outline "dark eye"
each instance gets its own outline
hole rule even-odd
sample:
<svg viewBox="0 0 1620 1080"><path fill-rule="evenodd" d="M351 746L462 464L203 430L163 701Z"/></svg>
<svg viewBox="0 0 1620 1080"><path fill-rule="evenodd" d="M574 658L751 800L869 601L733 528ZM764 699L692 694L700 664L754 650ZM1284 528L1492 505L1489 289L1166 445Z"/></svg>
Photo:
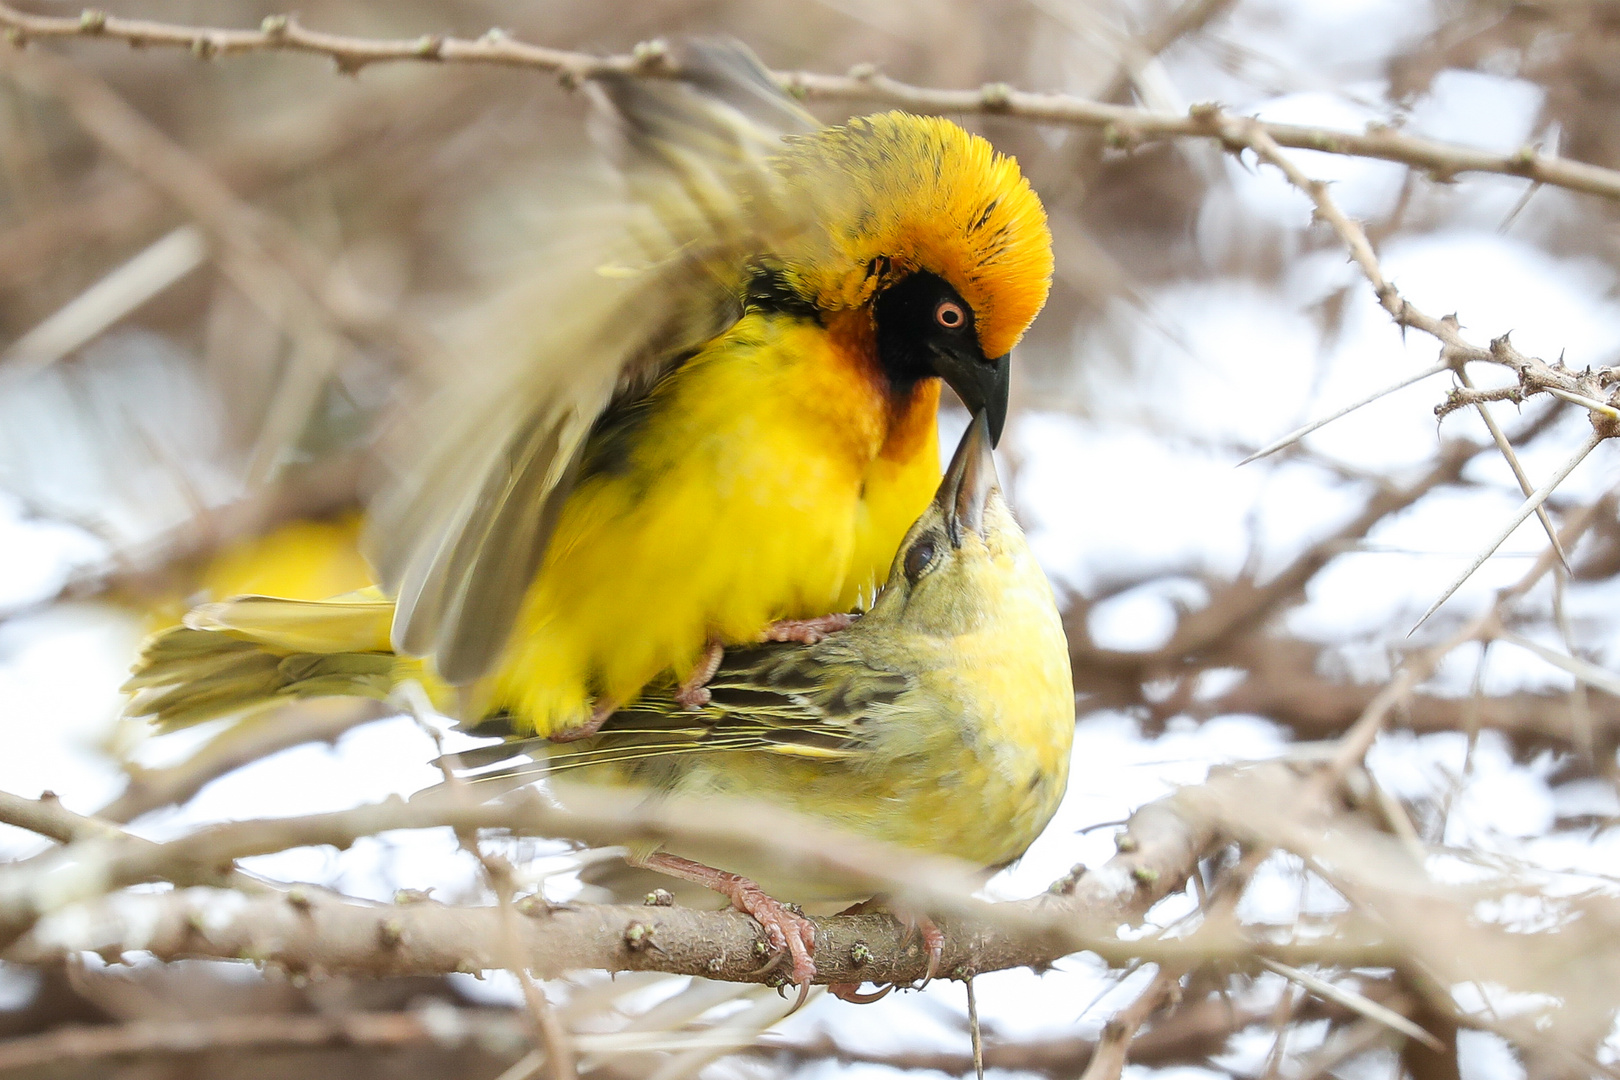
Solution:
<svg viewBox="0 0 1620 1080"><path fill-rule="evenodd" d="M903 565L904 575L914 583L931 562L935 553L934 544L928 540L923 540L915 545L906 553Z"/></svg>
<svg viewBox="0 0 1620 1080"><path fill-rule="evenodd" d="M960 304L950 300L941 300L936 307L934 317L937 323L944 328L952 330L959 329L965 325L966 319L966 314Z"/></svg>

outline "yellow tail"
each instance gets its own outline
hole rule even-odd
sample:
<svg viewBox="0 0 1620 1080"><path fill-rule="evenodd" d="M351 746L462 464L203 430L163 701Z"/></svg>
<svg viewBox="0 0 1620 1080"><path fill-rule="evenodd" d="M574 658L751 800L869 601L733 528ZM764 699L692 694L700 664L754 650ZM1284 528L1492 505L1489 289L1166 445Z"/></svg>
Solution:
<svg viewBox="0 0 1620 1080"><path fill-rule="evenodd" d="M129 714L151 716L163 729L173 729L298 698L345 696L386 698L402 680L425 678L420 661L395 656L388 643L394 604L369 591L325 601L301 601L262 596L245 596L200 607L186 616L185 625L161 631L148 640L123 690L134 695Z"/></svg>

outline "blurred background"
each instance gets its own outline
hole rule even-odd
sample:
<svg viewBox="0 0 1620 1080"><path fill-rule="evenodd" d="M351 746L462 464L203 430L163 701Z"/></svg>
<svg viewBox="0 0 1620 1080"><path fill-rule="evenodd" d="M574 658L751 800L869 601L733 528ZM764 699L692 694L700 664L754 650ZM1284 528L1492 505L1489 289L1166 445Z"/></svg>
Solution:
<svg viewBox="0 0 1620 1080"><path fill-rule="evenodd" d="M119 686L143 634L218 591L341 593L364 580L352 551L297 584L251 574L255 539L294 523L298 541L342 552L372 475L370 450L393 405L430 371L477 366L454 342L542 238L559 186L593 168L582 96L527 70L402 62L344 75L321 57L281 53L202 60L184 52L75 39L0 56L0 790L101 812L157 839L215 820L340 808L434 783L434 741L411 721L370 706L323 703L266 721L156 738L120 717ZM1547 542L1534 518L1410 639L1411 626L1522 497L1477 414L1434 415L1450 375L1420 381L1253 465L1236 463L1288 430L1435 364L1436 343L1393 326L1341 245L1276 171L1199 139L1112 146L1095 130L968 115L956 118L1017 157L1052 214L1058 269L1050 303L1019 350L1002 473L1065 607L1081 708L1070 796L1045 837L987 890L995 898L1034 895L1075 864L1106 861L1128 812L1223 763L1309 753L1353 724L1409 651L1447 641L1529 569ZM760 0L304 1L298 18L310 28L391 39L501 28L530 43L608 54L663 35L722 33L740 37L772 67L838 74L861 62L923 87L970 88L992 81L1175 112L1216 100L1236 113L1360 132L1370 121L1501 153L1523 147L1620 169L1620 5L1604 0ZM1612 897L1620 888L1616 779L1620 704L1528 648L1466 634L1392 715L1368 762L1413 840L1526 897ZM88 1026L354 1013L476 1016L478 1035L347 1045L171 1048L12 1067L0 1040L0 1073L60 1077L520 1077L527 1041L509 976L381 981L301 979L226 963L159 966L133 954L47 970L0 964L0 1039ZM1520 350L1580 367L1618 362L1620 205L1503 176L1429 177L1395 163L1290 151L1368 231L1402 293L1480 342L1509 331ZM792 1019L771 991L658 978L580 979L548 986L568 1027L597 1039L580 1072L605 1076L883 1076L971 1072L962 987L948 982L861 1008L821 998ZM1444 1061L1419 1060L1386 1037L1346 1041L1356 1018L1313 1011L1281 976L1208 976L1187 997L1228 1003L1224 1021L1177 1033L1173 1013L1130 1075L1507 1077L1563 1074L1514 1030L1566 1036L1589 1072L1609 1071L1620 1048L1610 1007L1577 1036L1549 1017L1570 990L1546 971L1539 991L1456 993ZM1512 633L1611 671L1620 661L1615 452L1601 445L1547 503L1555 523L1587 515L1567 573L1546 576L1505 612ZM992 1068L1025 1075L1079 1076L1099 1030L1147 977L1077 954L1050 971L986 974L976 984ZM344 853L308 848L246 862L255 871L386 901L403 888L476 901L477 867L447 832L373 838ZM1492 407L1538 484L1588 433L1583 412L1539 400ZM1296 859L1262 864L1243 899L1245 917L1290 925L1324 904ZM276 9L237 1L118 0L115 15L251 28ZM579 895L563 847L523 845L553 900ZM749 1050L637 1042L624 1031L737 1035ZM1197 904L1179 893L1150 916L1168 927ZM0 828L8 856L37 849L28 834ZM76 16L77 6L32 0L30 12ZM810 103L830 123L852 114L844 103ZM1351 973L1370 995L1388 971ZM947 414L947 447L966 418Z"/></svg>

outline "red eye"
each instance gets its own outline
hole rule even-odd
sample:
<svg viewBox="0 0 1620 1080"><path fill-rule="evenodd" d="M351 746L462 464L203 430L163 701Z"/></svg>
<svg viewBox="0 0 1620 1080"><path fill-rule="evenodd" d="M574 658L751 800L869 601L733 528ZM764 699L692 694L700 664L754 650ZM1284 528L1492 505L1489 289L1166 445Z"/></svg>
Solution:
<svg viewBox="0 0 1620 1080"><path fill-rule="evenodd" d="M966 315L962 307L958 304L949 300L943 300L937 305L934 316L938 324L947 329L958 329L965 325Z"/></svg>

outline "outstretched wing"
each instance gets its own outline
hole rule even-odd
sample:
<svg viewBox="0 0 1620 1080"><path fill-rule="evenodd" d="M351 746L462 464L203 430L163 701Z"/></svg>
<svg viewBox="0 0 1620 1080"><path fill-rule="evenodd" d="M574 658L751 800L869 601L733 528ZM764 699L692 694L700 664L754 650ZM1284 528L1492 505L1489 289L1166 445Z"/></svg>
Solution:
<svg viewBox="0 0 1620 1080"><path fill-rule="evenodd" d="M501 652L579 469L585 442L606 409L635 402L674 363L726 328L738 317L750 261L802 229L801 210L781 195L768 160L785 133L808 130L815 122L778 90L758 61L740 45L694 42L682 49L679 79L628 76L598 80L593 89L627 190L571 213L570 233L545 249L544 267L515 289L489 321L498 328L492 342L461 366L396 439L405 459L397 479L372 508L366 546L385 587L398 599L391 640L400 652L432 658L437 672L449 682L466 683L486 672Z"/></svg>

